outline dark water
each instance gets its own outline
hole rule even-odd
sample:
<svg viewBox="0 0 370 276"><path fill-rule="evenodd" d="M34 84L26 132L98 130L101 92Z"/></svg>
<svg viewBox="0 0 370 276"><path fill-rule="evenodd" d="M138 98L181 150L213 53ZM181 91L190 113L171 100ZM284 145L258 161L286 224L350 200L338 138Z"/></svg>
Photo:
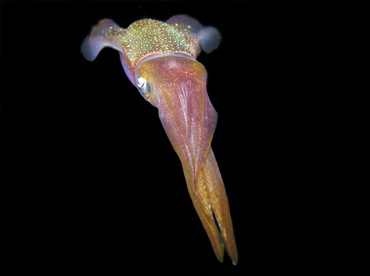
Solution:
<svg viewBox="0 0 370 276"><path fill-rule="evenodd" d="M253 275L291 273L295 274L360 275L368 258L367 211L368 187L368 114L369 7L367 3L327 2L272 3L266 4L245 1L211 2L199 6L185 1L44 2L37 1L29 3L1 2L1 96L2 100L1 267L3 275L130 275L134 274ZM208 55L203 52L198 58L208 70L208 94L219 115L219 121L212 145L224 180L229 199L239 253L239 265L234 267L226 255L223 265L218 263L188 195L181 165L162 128L155 108L145 102L126 77L122 69L117 52L106 48L92 64L83 59L79 48L83 39L100 19L111 18L124 28L136 20L146 18L165 20L176 14L188 14L198 19L201 23L219 28L223 37L220 48Z"/></svg>

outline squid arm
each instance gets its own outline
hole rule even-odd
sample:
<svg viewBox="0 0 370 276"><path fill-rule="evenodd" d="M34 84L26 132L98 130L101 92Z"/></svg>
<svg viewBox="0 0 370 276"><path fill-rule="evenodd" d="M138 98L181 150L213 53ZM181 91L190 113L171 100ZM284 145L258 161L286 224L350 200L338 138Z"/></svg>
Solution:
<svg viewBox="0 0 370 276"><path fill-rule="evenodd" d="M211 103L206 90L207 72L203 65L195 60L202 50L209 53L218 47L222 37L215 27L204 27L195 19L185 15L176 15L165 22L149 19L145 19L134 22L125 30L109 19L101 20L92 30L90 35L86 37L81 46L83 57L92 62L104 47L110 47L119 51L121 62L127 76L143 97L159 110L159 117L173 147L181 161L189 193L197 213L209 238L215 254L219 261L223 263L224 249L228 254L235 266L238 261L238 255L227 197L222 178L211 146L211 142L217 122L217 114Z"/></svg>

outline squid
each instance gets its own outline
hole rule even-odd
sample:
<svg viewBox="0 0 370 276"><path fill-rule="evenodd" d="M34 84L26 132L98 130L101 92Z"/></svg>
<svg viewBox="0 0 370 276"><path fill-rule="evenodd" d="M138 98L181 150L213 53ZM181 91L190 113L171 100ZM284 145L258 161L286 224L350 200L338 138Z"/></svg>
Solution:
<svg viewBox="0 0 370 276"><path fill-rule="evenodd" d="M218 29L211 26L203 26L195 19L186 15L175 15L165 22L151 19L137 20L124 30L110 19L104 19L92 28L90 35L86 37L81 46L81 51L86 60L93 61L104 47L110 47L118 51L123 68L128 78L146 100L158 109L160 120L171 143L181 162L188 190L196 211L208 236L217 259L222 262L226 251L235 266L238 262L238 255L230 212L228 200L218 165L211 147L211 143L217 122L217 113L211 103L206 89L207 79L207 72L204 66L196 60L202 49L207 54L218 48L222 37Z"/></svg>

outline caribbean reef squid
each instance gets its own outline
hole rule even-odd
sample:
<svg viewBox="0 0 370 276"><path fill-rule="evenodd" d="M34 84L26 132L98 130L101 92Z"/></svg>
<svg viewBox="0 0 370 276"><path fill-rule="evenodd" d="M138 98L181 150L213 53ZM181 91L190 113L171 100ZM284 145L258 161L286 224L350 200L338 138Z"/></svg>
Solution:
<svg viewBox="0 0 370 276"><path fill-rule="evenodd" d="M209 238L215 254L220 262L223 262L225 248L235 266L238 261L238 255L226 192L216 159L211 147L211 143L217 122L217 114L209 99L206 88L207 74L205 67L196 60L202 49L208 54L219 46L221 39L220 32L215 28L210 26L204 27L195 19L185 15L176 15L165 22L149 19L137 20L124 30L110 19L101 20L97 25L92 28L90 35L86 37L82 44L81 49L83 56L90 61L94 60L103 47L110 47L119 51L120 59L125 72L131 82L145 99L158 109L161 122L174 149L181 161L188 190L197 213Z"/></svg>

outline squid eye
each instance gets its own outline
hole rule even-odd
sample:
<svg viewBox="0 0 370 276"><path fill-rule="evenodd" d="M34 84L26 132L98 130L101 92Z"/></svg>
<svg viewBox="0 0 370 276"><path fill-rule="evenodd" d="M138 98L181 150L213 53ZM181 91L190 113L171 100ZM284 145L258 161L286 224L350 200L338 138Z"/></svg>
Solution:
<svg viewBox="0 0 370 276"><path fill-rule="evenodd" d="M143 97L147 97L151 92L151 86L149 82L145 79L141 77L138 77L137 81L137 85L138 89L142 95Z"/></svg>

